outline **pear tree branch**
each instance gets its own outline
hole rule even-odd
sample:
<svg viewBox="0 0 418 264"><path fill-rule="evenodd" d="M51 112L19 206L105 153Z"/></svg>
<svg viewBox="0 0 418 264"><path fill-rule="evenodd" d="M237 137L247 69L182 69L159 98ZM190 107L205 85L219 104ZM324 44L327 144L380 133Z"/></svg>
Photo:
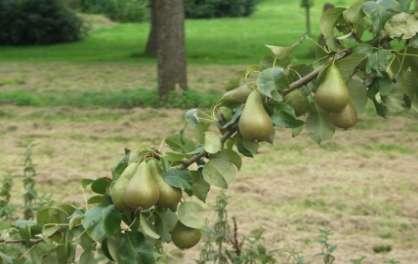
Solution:
<svg viewBox="0 0 418 264"><path fill-rule="evenodd" d="M289 88L281 93L285 96L293 91L298 89L302 87L308 83L314 80L327 66L328 65L322 65L308 74L297 80L289 85ZM333 60L337 61L342 59L348 56L352 53L352 49L346 49L336 54L333 58Z"/></svg>
<svg viewBox="0 0 418 264"><path fill-rule="evenodd" d="M288 89L282 92L283 95L286 95L302 87L308 83L314 80L328 65L323 65L304 76L290 84ZM185 169L204 158L208 157L210 154L205 151L197 154L186 160L182 161L181 168ZM331 59L337 61L342 59L348 56L352 53L352 49L345 49L335 54ZM221 140L222 144L236 133L238 129L237 126L234 126L224 134Z"/></svg>
<svg viewBox="0 0 418 264"><path fill-rule="evenodd" d="M12 240L0 239L0 244L21 244L26 243L35 244L39 243L43 241L43 239L32 239L28 241L29 240Z"/></svg>

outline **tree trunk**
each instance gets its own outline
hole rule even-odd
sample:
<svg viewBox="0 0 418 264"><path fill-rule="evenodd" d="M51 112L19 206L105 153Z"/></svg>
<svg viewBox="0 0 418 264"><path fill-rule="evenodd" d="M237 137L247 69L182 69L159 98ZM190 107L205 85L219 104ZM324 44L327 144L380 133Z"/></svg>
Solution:
<svg viewBox="0 0 418 264"><path fill-rule="evenodd" d="M150 28L147 42L145 50L145 54L150 55L148 56L156 57L157 55L157 51L158 47L157 46L158 42L157 37L157 31L158 27L157 23L157 9L155 4L153 0L151 0L150 3Z"/></svg>
<svg viewBox="0 0 418 264"><path fill-rule="evenodd" d="M173 90L178 86L183 89L187 89L187 75L186 68L185 45L184 20L184 7L183 0L154 0L154 4L157 11L157 36L158 50L157 54L158 62L158 77L159 93L161 98L165 97L169 92Z"/></svg>

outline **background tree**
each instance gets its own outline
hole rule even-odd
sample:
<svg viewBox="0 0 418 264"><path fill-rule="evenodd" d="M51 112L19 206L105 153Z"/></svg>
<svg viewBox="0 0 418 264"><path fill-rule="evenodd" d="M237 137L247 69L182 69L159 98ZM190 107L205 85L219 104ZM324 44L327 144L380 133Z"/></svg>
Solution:
<svg viewBox="0 0 418 264"><path fill-rule="evenodd" d="M150 27L149 34L145 50L145 54L151 56L156 57L157 55L157 27L158 29L157 22L157 14L158 10L155 7L154 1L150 1L149 5L150 11Z"/></svg>
<svg viewBox="0 0 418 264"><path fill-rule="evenodd" d="M302 6L305 10L306 22L306 34L311 35L311 21L310 10L314 3L314 1L312 0L301 0L301 8Z"/></svg>
<svg viewBox="0 0 418 264"><path fill-rule="evenodd" d="M184 5L183 0L163 1L165 0L155 0L152 7L158 12L154 12L155 17L155 21L158 21L156 31L158 47L157 57L158 59L158 85L160 97L164 97L178 86L183 89L187 89L187 76L185 50L184 16Z"/></svg>

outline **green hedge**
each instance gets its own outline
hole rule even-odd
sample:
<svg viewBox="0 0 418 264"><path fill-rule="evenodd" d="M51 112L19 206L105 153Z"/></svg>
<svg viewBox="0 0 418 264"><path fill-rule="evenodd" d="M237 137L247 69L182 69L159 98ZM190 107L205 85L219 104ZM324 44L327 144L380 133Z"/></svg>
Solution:
<svg viewBox="0 0 418 264"><path fill-rule="evenodd" d="M82 20L71 10L65 6L61 0L0 0L0 44L16 45L21 44L44 44L75 41L81 39L84 33Z"/></svg>
<svg viewBox="0 0 418 264"><path fill-rule="evenodd" d="M80 7L82 12L91 13L98 13L106 15L109 18L115 21L126 22L140 22L146 20L148 17L148 0L80 0Z"/></svg>
<svg viewBox="0 0 418 264"><path fill-rule="evenodd" d="M186 17L191 18L203 18L226 17L236 17L249 16L254 12L256 4L260 1L258 0L185 0Z"/></svg>

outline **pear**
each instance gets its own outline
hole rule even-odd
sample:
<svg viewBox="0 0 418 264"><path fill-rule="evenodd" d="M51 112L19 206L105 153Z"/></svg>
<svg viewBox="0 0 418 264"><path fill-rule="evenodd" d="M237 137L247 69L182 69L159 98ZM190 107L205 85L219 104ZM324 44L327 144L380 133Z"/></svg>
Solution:
<svg viewBox="0 0 418 264"><path fill-rule="evenodd" d="M221 102L229 104L239 104L244 103L251 92L253 90L247 85L246 84L239 86L239 87L226 92L222 97L221 100Z"/></svg>
<svg viewBox="0 0 418 264"><path fill-rule="evenodd" d="M307 98L303 93L301 90L296 90L294 91L293 91L287 95L286 94L285 100L288 104L294 108L296 115L296 116L300 116L304 114L308 111L309 107L309 103Z"/></svg>
<svg viewBox="0 0 418 264"><path fill-rule="evenodd" d="M326 74L325 78L318 88L315 94L315 98L318 105L323 109L328 112L332 112L337 113L342 111L346 106L349 102L350 98L349 91L342 77L340 72L337 67L333 63L329 68Z"/></svg>
<svg viewBox="0 0 418 264"><path fill-rule="evenodd" d="M173 242L178 248L183 249L187 249L191 248L197 244L200 240L202 236L201 231L197 229L191 228L184 225L180 222L177 222L176 226L174 228L171 233L172 240Z"/></svg>
<svg viewBox="0 0 418 264"><path fill-rule="evenodd" d="M357 113L355 109L352 104L353 103L349 103L340 113L330 113L329 116L330 120L335 126L340 128L347 129L353 127L357 122Z"/></svg>
<svg viewBox="0 0 418 264"><path fill-rule="evenodd" d="M248 97L241 115L239 122L239 131L243 138L252 141L264 141L272 143L274 134L274 130L272 121L270 117L266 111L263 104L262 95L258 91L254 90Z"/></svg>
<svg viewBox="0 0 418 264"><path fill-rule="evenodd" d="M158 206L162 208L168 208L174 211L176 210L177 206L180 201L182 197L182 193L180 189L173 187L166 183L161 174L160 168L159 168L156 160L152 160L148 163L150 164L151 171L155 179L156 179L159 190L159 199L157 203Z"/></svg>
<svg viewBox="0 0 418 264"><path fill-rule="evenodd" d="M152 174L148 161L143 161L138 167L135 173L129 182L125 191L124 198L124 202L129 208L134 209L140 208L143 209L147 209L151 207L157 203L159 198L159 187L156 180Z"/></svg>
<svg viewBox="0 0 418 264"><path fill-rule="evenodd" d="M123 210L128 208L124 202L124 197L125 191L129 183L129 182L135 173L138 167L138 163L130 163L125 169L118 179L114 182L110 188L110 195L114 204L118 209Z"/></svg>

